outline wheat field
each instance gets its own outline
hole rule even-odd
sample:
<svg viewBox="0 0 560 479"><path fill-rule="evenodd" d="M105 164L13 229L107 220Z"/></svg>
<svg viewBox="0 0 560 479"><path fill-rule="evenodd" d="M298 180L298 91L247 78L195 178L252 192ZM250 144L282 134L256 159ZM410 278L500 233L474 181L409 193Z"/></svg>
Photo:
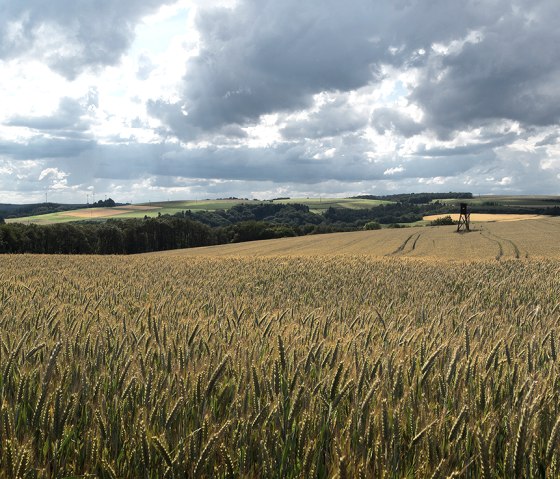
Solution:
<svg viewBox="0 0 560 479"><path fill-rule="evenodd" d="M471 232L456 234L456 226L420 227L339 233L279 239L152 253L147 255L165 255L174 256L183 255L191 257L256 257L346 255L366 255L370 257L405 257L439 261L443 259L452 261L506 259L549 258L560 258L560 217L539 217L535 219L510 221L482 222L471 221Z"/></svg>
<svg viewBox="0 0 560 479"><path fill-rule="evenodd" d="M124 257L10 256L0 257L0 478L74 477L125 478L241 477L316 478L560 477L560 381L557 345L560 314L560 260L531 258L454 262L392 256L381 258L365 255L296 255L261 257L196 257L173 255Z"/></svg>
<svg viewBox="0 0 560 479"><path fill-rule="evenodd" d="M1 452L3 477L446 477L558 477L560 415L557 346L559 317L560 262L553 260L514 260L459 263L343 255L315 257L240 258L3 256L0 277Z"/></svg>

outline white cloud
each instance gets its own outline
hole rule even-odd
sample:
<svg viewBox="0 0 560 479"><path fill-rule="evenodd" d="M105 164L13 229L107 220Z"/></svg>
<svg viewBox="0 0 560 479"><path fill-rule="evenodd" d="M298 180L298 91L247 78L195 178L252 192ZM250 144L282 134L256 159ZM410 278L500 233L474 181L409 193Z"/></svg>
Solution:
<svg viewBox="0 0 560 479"><path fill-rule="evenodd" d="M556 176L560 173L558 125L560 118L558 31L553 23L560 10L556 0L521 1L515 10L507 0L492 1L483 7L457 0L438 5L414 0L407 2L353 0L343 5L333 0L301 2L162 0L100 1L94 10L83 0L71 3L55 0L46 5L30 0L26 15L21 2L10 2L0 23L0 190L1 201L41 200L46 186L61 200L82 201L87 192L123 195L123 201L192 196L289 196L456 189L476 192L560 193Z"/></svg>
<svg viewBox="0 0 560 479"><path fill-rule="evenodd" d="M62 171L57 168L48 168L41 171L38 179L40 182L44 180L48 180L47 185L47 189L58 190L63 190L68 188L68 179L69 174Z"/></svg>
<svg viewBox="0 0 560 479"><path fill-rule="evenodd" d="M404 172L406 170L401 166L397 166L399 167L394 167L386 169L383 173L383 175L388 176L394 175L398 173Z"/></svg>
<svg viewBox="0 0 560 479"><path fill-rule="evenodd" d="M513 178L511 177L504 177L496 183L502 186L507 186L512 184L513 180Z"/></svg>

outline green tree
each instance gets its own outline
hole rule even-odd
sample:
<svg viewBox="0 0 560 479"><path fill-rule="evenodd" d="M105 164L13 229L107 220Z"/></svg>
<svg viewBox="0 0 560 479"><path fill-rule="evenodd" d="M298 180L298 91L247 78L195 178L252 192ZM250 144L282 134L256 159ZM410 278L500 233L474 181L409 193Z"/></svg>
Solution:
<svg viewBox="0 0 560 479"><path fill-rule="evenodd" d="M364 226L364 230L377 230L381 229L381 225L378 222L374 221L369 221L371 222L367 222Z"/></svg>

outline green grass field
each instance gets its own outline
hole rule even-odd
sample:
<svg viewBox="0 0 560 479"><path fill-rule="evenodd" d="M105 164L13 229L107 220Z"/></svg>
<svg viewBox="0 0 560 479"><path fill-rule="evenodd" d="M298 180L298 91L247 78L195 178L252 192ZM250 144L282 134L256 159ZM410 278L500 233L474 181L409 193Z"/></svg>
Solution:
<svg viewBox="0 0 560 479"><path fill-rule="evenodd" d="M350 198L292 198L287 200L277 200L273 203L288 204L303 204L308 205L311 211L320 213L331 207L339 208L341 207L353 209L368 208L391 203L390 201L373 200Z"/></svg>

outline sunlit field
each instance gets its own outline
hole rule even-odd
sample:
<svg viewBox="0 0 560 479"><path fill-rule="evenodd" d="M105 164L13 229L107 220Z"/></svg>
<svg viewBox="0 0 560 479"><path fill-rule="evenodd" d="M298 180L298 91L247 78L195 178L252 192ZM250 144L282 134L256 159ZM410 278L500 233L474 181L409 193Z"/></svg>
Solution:
<svg viewBox="0 0 560 479"><path fill-rule="evenodd" d="M546 216L542 215L516 214L494 214L472 213L470 216L470 220L473 222L494 222L515 221L519 221L523 220L544 218ZM455 221L459 221L459 214L453 213L455 214L447 214L429 215L422 218L427 221L431 221L440 218L444 217L449 216Z"/></svg>
<svg viewBox="0 0 560 479"><path fill-rule="evenodd" d="M403 257L436 260L444 259L453 261L531 258L535 257L552 258L560 258L560 217L539 217L525 220L507 221L471 221L471 232L456 234L456 226L420 227L353 232L289 238L170 251L152 254L171 256L184 255L192 257L197 256L215 256L267 257L279 255L290 256L316 256L337 254L348 255L366 255L372 257Z"/></svg>
<svg viewBox="0 0 560 479"><path fill-rule="evenodd" d="M560 260L537 258L536 249L523 254L532 242L521 222L495 223L491 229L459 236L446 227L363 232L370 241L379 233L389 255L358 253L362 239L358 234L326 235L315 237L315 249L291 238L293 251L275 249L280 242L260 243L260 253L210 255L166 254L123 257L31 256L2 256L0 274L0 478L70 477L133 478L194 477L285 477L289 478L400 477L530 478L559 476L560 384L558 377L558 325L560 318ZM488 247L500 240L504 253L496 259L497 247L477 261L447 261L443 250L455 241L480 241ZM557 221L532 226L546 245L545 235L558 229ZM434 242L429 256L413 255ZM511 240L521 252L516 260ZM336 245L325 246L330 237Z"/></svg>

